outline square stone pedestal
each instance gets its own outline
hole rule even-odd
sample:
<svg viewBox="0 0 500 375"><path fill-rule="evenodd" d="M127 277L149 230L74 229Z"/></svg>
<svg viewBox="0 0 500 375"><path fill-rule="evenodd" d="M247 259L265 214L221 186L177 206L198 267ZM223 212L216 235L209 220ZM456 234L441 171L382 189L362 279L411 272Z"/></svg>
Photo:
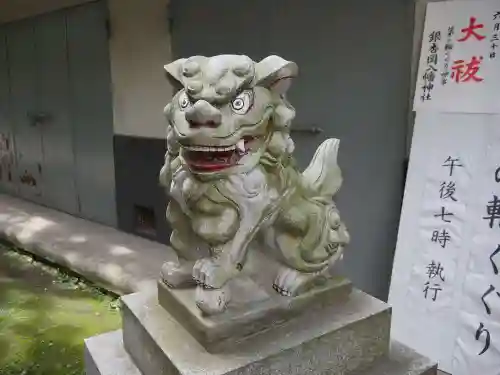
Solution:
<svg viewBox="0 0 500 375"><path fill-rule="evenodd" d="M348 299L339 303L333 303L311 308L304 307L301 314L269 324L267 329L254 330L253 334L235 339L233 346L227 345L231 338L225 334L208 336L216 339L203 342L193 334L196 330L185 328L189 324L180 322L158 303L158 292L133 294L123 297L123 330L99 336L86 340L86 357L87 375L163 375L178 374L189 375L298 374L373 375L436 375L436 364L397 343L389 345L390 309L386 304L369 296L358 290L353 290ZM216 352L208 351L205 345L217 342L221 338L225 342L224 349Z"/></svg>
<svg viewBox="0 0 500 375"><path fill-rule="evenodd" d="M339 305L343 304L347 301L352 290L352 283L344 278L333 279L310 291L296 297L284 297L274 291L264 288L251 278L246 276L232 280L229 284L230 292L233 297L225 313L212 316L204 316L195 304L195 288L173 289L158 281L158 301L163 308L210 352L223 351L246 339L266 329L274 328L291 320L305 311L310 316L327 306L334 304Z"/></svg>
<svg viewBox="0 0 500 375"><path fill-rule="evenodd" d="M122 330L102 334L86 340L85 350L86 375L143 375L135 365L123 347L122 334ZM396 342L391 342L389 353L388 357L378 361L374 366L356 375L437 375L436 365L426 358L421 356L417 353L404 345ZM333 372L328 372L325 374L334 375L338 375ZM177 371L171 374L179 374ZM288 375L284 373L281 375Z"/></svg>

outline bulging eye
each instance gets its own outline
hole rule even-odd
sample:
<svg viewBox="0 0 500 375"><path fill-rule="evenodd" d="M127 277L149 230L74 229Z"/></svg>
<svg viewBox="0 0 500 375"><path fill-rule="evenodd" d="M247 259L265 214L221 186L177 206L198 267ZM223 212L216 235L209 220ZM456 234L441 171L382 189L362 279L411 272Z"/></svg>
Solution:
<svg viewBox="0 0 500 375"><path fill-rule="evenodd" d="M233 111L234 112L238 114L246 114L250 108L253 103L253 92L249 90L240 93L236 98L235 97L231 103L231 107Z"/></svg>
<svg viewBox="0 0 500 375"><path fill-rule="evenodd" d="M179 97L178 101L180 106L182 110L183 109L187 108L191 103L186 93L184 91Z"/></svg>

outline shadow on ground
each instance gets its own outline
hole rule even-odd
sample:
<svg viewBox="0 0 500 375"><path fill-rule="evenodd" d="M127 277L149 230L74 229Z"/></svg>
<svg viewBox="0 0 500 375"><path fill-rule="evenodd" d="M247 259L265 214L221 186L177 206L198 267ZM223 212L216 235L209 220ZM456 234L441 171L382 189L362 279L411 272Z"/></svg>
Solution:
<svg viewBox="0 0 500 375"><path fill-rule="evenodd" d="M120 315L116 308L116 300L89 286L80 280L63 273L56 269L32 260L29 256L23 255L0 246L0 375L83 375L83 340L91 336L120 328Z"/></svg>
<svg viewBox="0 0 500 375"><path fill-rule="evenodd" d="M0 201L0 237L32 253L37 254L84 275L92 281L120 294L127 294L146 288L155 287L158 274L158 263L174 259L173 253L169 251L168 246L98 224L11 197L2 195Z"/></svg>

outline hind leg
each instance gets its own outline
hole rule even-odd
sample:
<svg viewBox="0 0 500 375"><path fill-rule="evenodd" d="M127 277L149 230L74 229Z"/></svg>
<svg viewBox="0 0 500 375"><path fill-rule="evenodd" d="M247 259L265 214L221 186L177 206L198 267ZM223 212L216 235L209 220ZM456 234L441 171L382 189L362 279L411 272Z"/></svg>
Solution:
<svg viewBox="0 0 500 375"><path fill-rule="evenodd" d="M273 283L273 288L283 296L295 296L305 292L314 287L325 282L333 276L333 269L338 260L342 258L344 246L349 242L349 236L339 217L335 205L326 207L316 206L309 206L309 212L315 214L309 215L304 221L296 220L301 216L294 214L295 221L287 217L294 212L285 213L283 217L288 223L287 231L283 226L281 232L276 232L275 243L277 247L284 256L285 260ZM295 231L290 230L292 224L296 224ZM296 225L301 223L301 229Z"/></svg>
<svg viewBox="0 0 500 375"><path fill-rule="evenodd" d="M292 297L302 294L315 287L324 283L332 277L332 271L337 261L342 258L342 249L338 248L338 253L330 258L326 267L320 271L312 272L302 272L284 265L281 266L273 284L273 289L283 296Z"/></svg>

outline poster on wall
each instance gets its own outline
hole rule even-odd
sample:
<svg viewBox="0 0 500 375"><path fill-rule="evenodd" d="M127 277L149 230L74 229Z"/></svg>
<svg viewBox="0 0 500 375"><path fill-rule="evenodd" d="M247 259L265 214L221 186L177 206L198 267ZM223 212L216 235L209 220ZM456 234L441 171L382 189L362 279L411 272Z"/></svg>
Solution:
<svg viewBox="0 0 500 375"><path fill-rule="evenodd" d="M421 111L416 114L415 128L390 290L389 302L393 307L392 335L398 340L439 362L440 369L455 375L500 375L500 147L500 115L490 114L444 113Z"/></svg>
<svg viewBox="0 0 500 375"><path fill-rule="evenodd" d="M414 110L436 110L442 112L485 113L500 113L500 43L500 0L481 0L477 1L453 1L437 2L428 4L421 50L416 88L414 99Z"/></svg>

